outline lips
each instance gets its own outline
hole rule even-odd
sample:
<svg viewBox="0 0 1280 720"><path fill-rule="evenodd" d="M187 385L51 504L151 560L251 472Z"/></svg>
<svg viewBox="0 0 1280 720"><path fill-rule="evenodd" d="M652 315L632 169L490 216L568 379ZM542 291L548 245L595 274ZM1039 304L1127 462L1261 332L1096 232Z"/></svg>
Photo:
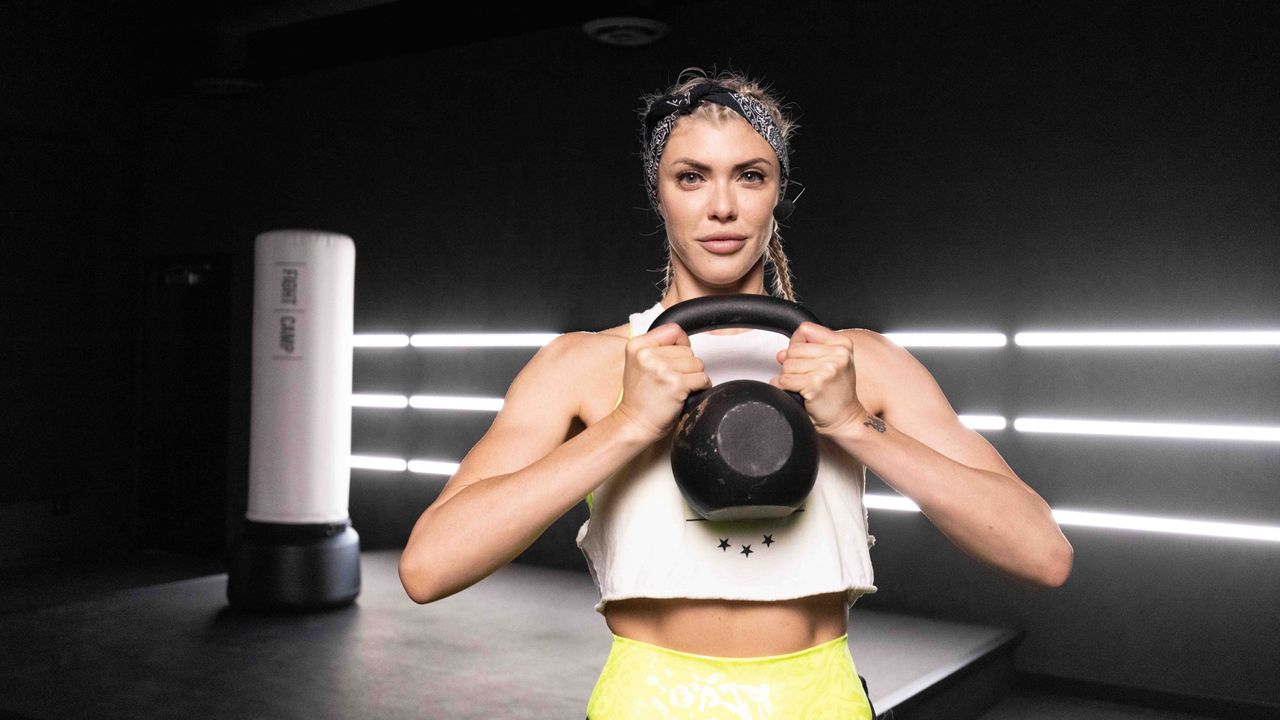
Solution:
<svg viewBox="0 0 1280 720"><path fill-rule="evenodd" d="M705 237L698 240L701 245L712 253L719 254L726 254L734 252L741 248L746 243L746 236L722 233Z"/></svg>

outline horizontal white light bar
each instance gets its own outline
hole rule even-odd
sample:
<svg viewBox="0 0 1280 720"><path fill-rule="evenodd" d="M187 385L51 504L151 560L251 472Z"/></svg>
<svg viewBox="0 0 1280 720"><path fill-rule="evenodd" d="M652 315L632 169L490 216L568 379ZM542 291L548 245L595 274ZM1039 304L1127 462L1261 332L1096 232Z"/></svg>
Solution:
<svg viewBox="0 0 1280 720"><path fill-rule="evenodd" d="M930 332L887 332L882 334L902 347L1002 347L1007 345L1007 339L1005 335L1000 333L952 333Z"/></svg>
<svg viewBox="0 0 1280 720"><path fill-rule="evenodd" d="M408 470L415 473L451 476L457 471L459 464L450 462L426 460L410 460L407 464Z"/></svg>
<svg viewBox="0 0 1280 720"><path fill-rule="evenodd" d="M1280 526L1233 523L1054 509L1053 514L1056 521L1063 526L1080 526L1241 539L1248 539L1280 542ZM427 460L412 460L407 462L403 459L366 456L351 456L350 463L353 469L396 471L408 470L415 473L451 476L456 473L459 463ZM864 504L869 509L909 512L919 512L919 506L905 496L869 493L864 495Z"/></svg>
<svg viewBox="0 0 1280 720"><path fill-rule="evenodd" d="M1070 525L1155 532L1280 542L1280 526L1271 526L1166 518L1066 510L1053 510L1054 517L1062 525Z"/></svg>
<svg viewBox="0 0 1280 720"><path fill-rule="evenodd" d="M1062 526L1081 526L1141 531L1280 542L1280 526L1273 526L1194 520L1054 509L1053 513L1055 520ZM864 504L867 508L894 511L919 511L919 506L902 495L864 494Z"/></svg>
<svg viewBox="0 0 1280 720"><path fill-rule="evenodd" d="M983 415L971 415L963 414L958 416L962 423L969 428L977 430L1002 430L1006 428L1007 422L1005 418L1001 416Z"/></svg>
<svg viewBox="0 0 1280 720"><path fill-rule="evenodd" d="M362 394L353 394L351 397L351 407L380 408L403 408L407 407L409 403L409 399L404 396L396 395Z"/></svg>
<svg viewBox="0 0 1280 720"><path fill-rule="evenodd" d="M541 347L559 335L559 333L440 333L438 334L414 334L409 341L415 347Z"/></svg>
<svg viewBox="0 0 1280 720"><path fill-rule="evenodd" d="M1136 422L1038 418L1016 418L1013 425L1016 430L1026 432L1060 433L1075 434L1173 438L1280 442L1280 427Z"/></svg>
<svg viewBox="0 0 1280 720"><path fill-rule="evenodd" d="M409 403L412 407L420 409L448 409L498 411L503 407L504 399L500 398L453 396L415 395L409 399Z"/></svg>
<svg viewBox="0 0 1280 720"><path fill-rule="evenodd" d="M378 470L383 471L402 472L406 470L416 473L452 476L457 470L459 463L427 460L406 460L398 458L367 456L350 456L350 468L355 469Z"/></svg>
<svg viewBox="0 0 1280 720"><path fill-rule="evenodd" d="M406 467L405 459L385 457L365 456L350 456L350 467L354 469L360 469L390 471L404 471Z"/></svg>
<svg viewBox="0 0 1280 720"><path fill-rule="evenodd" d="M1023 332L1015 334L1014 343L1021 346L1090 347L1103 346L1112 347L1233 346L1280 346L1280 331L1110 331L1105 332Z"/></svg>
<svg viewBox="0 0 1280 720"><path fill-rule="evenodd" d="M410 340L409 335L399 334L357 334L353 336L353 347L408 347Z"/></svg>
<svg viewBox="0 0 1280 720"><path fill-rule="evenodd" d="M1015 333L1014 345L1029 347L1186 347L1209 346L1280 346L1280 331L1132 331L1044 332L1034 331ZM485 347L542 346L559 333L422 333L411 336L400 334L356 334L353 338L353 347ZM1003 347L1008 344L1007 337L1000 333L892 332L885 332L884 336L904 347Z"/></svg>
<svg viewBox="0 0 1280 720"><path fill-rule="evenodd" d="M864 505L870 509L876 509L911 512L920 512L919 506L904 496L898 495L868 494L864 494Z"/></svg>

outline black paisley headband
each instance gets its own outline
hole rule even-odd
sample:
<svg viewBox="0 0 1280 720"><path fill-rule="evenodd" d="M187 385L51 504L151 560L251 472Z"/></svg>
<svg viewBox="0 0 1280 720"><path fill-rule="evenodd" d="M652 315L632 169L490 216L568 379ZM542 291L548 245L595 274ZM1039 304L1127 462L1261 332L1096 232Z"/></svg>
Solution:
<svg viewBox="0 0 1280 720"><path fill-rule="evenodd" d="M643 157L646 189L652 206L657 212L657 178L659 163L672 128L680 116L691 114L701 101L713 102L730 108L740 114L773 148L781 164L780 197L784 197L789 176L788 148L785 138L765 106L758 100L748 95L737 93L712 82L700 83L682 94L664 96L655 100L645 115L644 153Z"/></svg>

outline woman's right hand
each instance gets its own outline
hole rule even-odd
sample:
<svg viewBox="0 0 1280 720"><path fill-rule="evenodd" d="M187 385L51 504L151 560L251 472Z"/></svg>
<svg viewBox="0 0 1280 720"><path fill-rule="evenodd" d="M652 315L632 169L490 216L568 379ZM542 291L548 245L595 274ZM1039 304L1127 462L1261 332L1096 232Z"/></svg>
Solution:
<svg viewBox="0 0 1280 720"><path fill-rule="evenodd" d="M687 334L676 323L666 323L643 334L629 338L626 344L622 401L614 411L619 418L655 441L664 437L673 429L689 393L712 386L703 362L694 355Z"/></svg>

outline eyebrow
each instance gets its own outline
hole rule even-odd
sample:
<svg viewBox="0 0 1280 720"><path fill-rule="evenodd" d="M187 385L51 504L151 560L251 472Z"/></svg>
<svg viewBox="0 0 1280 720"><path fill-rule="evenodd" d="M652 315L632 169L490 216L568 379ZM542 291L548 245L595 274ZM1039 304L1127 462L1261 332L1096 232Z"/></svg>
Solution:
<svg viewBox="0 0 1280 720"><path fill-rule="evenodd" d="M772 163L767 159L762 157L758 157L736 164L733 169L736 170L742 169L752 165L763 164L772 168ZM701 170L711 170L710 166L689 158L681 158L673 161L673 165L682 163Z"/></svg>

